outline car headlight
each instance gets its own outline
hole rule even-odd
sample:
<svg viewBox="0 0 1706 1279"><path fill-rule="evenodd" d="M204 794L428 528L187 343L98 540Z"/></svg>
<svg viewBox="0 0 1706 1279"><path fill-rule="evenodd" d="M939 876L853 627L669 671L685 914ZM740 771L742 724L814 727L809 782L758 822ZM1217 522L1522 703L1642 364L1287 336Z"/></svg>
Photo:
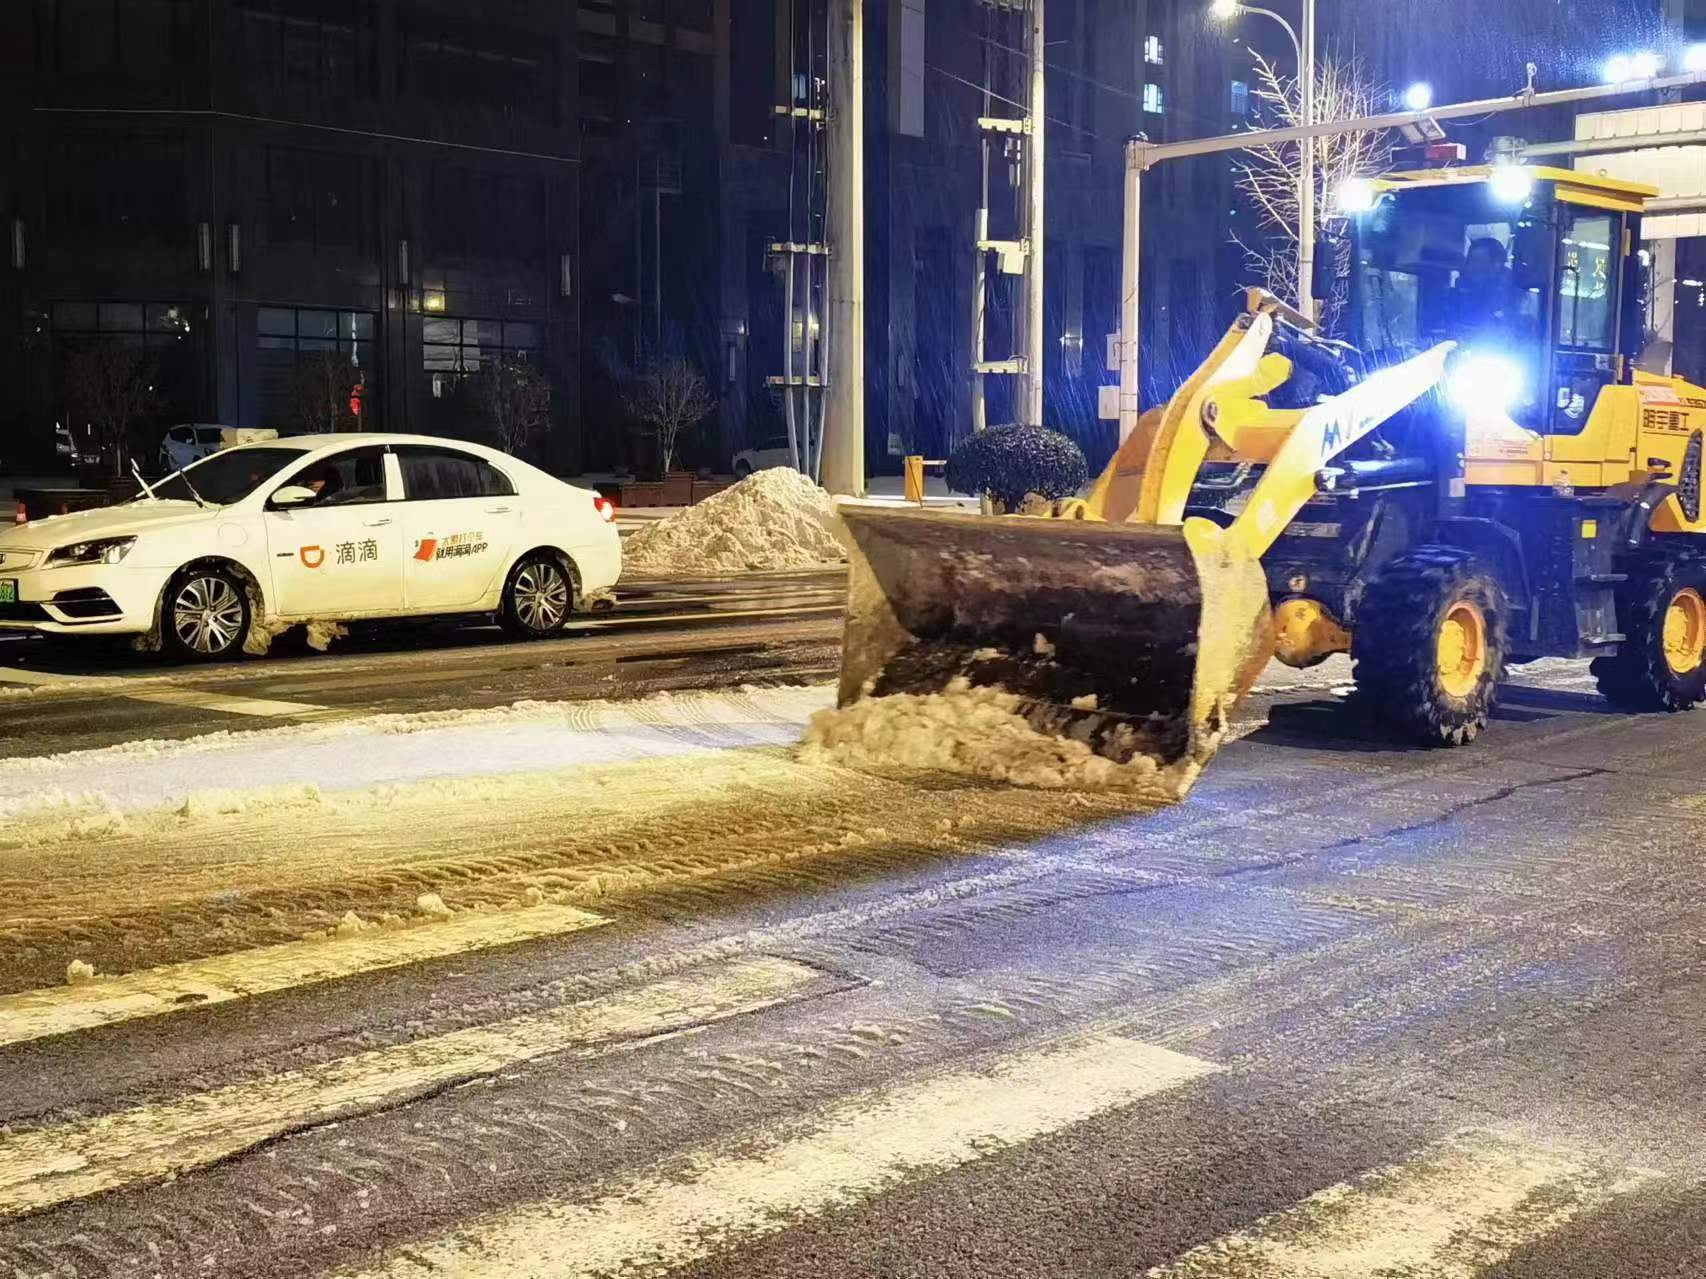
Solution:
<svg viewBox="0 0 1706 1279"><path fill-rule="evenodd" d="M1525 379L1522 366L1509 357L1495 354L1465 351L1462 358L1453 362L1447 384L1448 393L1453 403L1466 412L1508 413L1526 398Z"/></svg>
<svg viewBox="0 0 1706 1279"><path fill-rule="evenodd" d="M56 548L50 552L46 562L47 566L62 565L115 564L123 560L137 542L134 536L85 541Z"/></svg>

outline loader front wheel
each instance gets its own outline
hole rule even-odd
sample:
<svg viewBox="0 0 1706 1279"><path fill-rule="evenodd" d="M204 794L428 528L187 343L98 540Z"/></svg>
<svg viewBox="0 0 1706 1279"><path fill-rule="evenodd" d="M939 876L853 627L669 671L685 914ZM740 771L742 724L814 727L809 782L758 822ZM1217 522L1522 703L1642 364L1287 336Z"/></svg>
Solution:
<svg viewBox="0 0 1706 1279"><path fill-rule="evenodd" d="M1682 712L1706 700L1706 564L1669 560L1632 579L1619 601L1619 623L1626 636L1617 655L1595 659L1591 666L1602 695L1623 710Z"/></svg>
<svg viewBox="0 0 1706 1279"><path fill-rule="evenodd" d="M1503 595L1495 576L1469 553L1451 547L1423 547L1387 565L1370 583L1358 610L1352 646L1358 690L1384 721L1394 724L1405 736L1430 746L1458 746L1473 740L1487 723L1507 654Z"/></svg>

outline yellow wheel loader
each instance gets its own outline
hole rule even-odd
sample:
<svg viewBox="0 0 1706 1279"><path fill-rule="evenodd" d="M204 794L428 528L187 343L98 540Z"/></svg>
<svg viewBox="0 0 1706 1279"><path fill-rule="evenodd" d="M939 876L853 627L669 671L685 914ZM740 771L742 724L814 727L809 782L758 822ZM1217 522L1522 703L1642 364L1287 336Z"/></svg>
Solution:
<svg viewBox="0 0 1706 1279"><path fill-rule="evenodd" d="M958 679L1017 693L1032 724L1123 760L1141 751L1163 765L1209 758L1234 707L1272 656L1299 668L1348 651L1360 689L1395 736L1446 746L1469 742L1485 724L1504 666L1544 656L1589 658L1605 696L1627 709L1686 709L1706 698L1706 541L1700 489L1706 389L1642 370L1645 279L1639 224L1650 188L1562 169L1503 167L1430 170L1359 184L1318 252L1317 296L1335 298L1343 341L1325 338L1308 319L1254 289L1244 313L1168 404L1143 414L1089 494L1043 518L844 508L854 547L839 699L941 691Z"/></svg>

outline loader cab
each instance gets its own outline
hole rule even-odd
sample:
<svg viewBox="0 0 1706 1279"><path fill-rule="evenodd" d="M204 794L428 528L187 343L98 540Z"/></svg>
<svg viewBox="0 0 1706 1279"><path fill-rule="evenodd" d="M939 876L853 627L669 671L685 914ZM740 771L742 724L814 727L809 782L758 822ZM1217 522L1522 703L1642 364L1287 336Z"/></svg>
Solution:
<svg viewBox="0 0 1706 1279"><path fill-rule="evenodd" d="M1642 346L1645 276L1638 253L1640 213L1649 188L1566 170L1501 166L1391 175L1353 192L1344 209L1344 238L1336 245L1334 289L1343 301L1343 331L1371 369L1401 362L1445 341L1457 343L1448 393L1498 405L1515 423L1547 435L1581 432L1602 387L1628 381Z"/></svg>

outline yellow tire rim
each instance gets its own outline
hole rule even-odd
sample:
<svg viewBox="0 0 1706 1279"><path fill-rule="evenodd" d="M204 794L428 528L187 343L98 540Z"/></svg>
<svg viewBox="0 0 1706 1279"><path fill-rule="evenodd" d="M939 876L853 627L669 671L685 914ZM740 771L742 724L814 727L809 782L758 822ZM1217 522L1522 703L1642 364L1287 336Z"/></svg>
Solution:
<svg viewBox="0 0 1706 1279"><path fill-rule="evenodd" d="M1695 671L1706 658L1706 600L1695 588L1684 588L1673 596L1666 610L1663 627L1663 645L1666 662L1673 674L1682 675Z"/></svg>
<svg viewBox="0 0 1706 1279"><path fill-rule="evenodd" d="M1450 695L1457 698L1467 698L1476 688L1487 666L1486 618L1478 606L1467 601L1456 601L1449 606L1440 625L1436 641L1436 669L1440 685Z"/></svg>

